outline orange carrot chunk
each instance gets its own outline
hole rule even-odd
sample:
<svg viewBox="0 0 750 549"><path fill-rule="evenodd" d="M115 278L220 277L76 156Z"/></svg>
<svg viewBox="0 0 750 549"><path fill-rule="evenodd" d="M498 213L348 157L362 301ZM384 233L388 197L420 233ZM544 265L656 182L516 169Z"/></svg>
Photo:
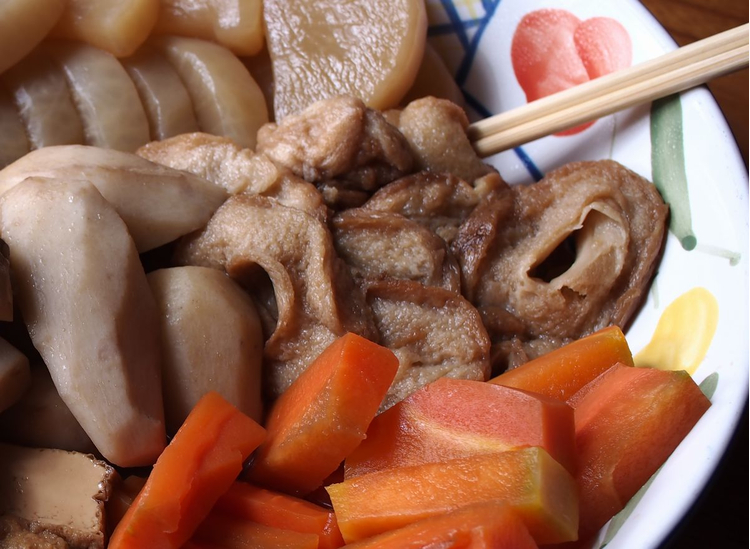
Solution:
<svg viewBox="0 0 750 549"><path fill-rule="evenodd" d="M264 525L297 532L317 535L320 539L319 549L337 549L345 544L340 532L333 512L313 503L288 495L258 487L238 480L218 501L214 509L218 512Z"/></svg>
<svg viewBox="0 0 750 549"><path fill-rule="evenodd" d="M261 485L297 495L304 495L321 486L326 477L335 471L348 454L364 439L366 432L395 376L398 366L398 359L390 350L349 332L331 344L274 403L267 421L268 437L257 453L255 464L250 472L250 480Z"/></svg>
<svg viewBox="0 0 750 549"><path fill-rule="evenodd" d="M633 366L632 354L620 328L616 326L610 326L539 357L489 380L490 383L532 391L566 402L576 391L618 362Z"/></svg>
<svg viewBox="0 0 750 549"><path fill-rule="evenodd" d="M576 478L581 494L580 537L584 539L597 531L624 506L643 484L652 476L679 444L709 407L710 403L686 371L665 371L649 368L635 368L623 365L616 365L592 383L593 388L584 387L582 397L570 399L575 407L577 452L579 466Z"/></svg>
<svg viewBox="0 0 750 549"><path fill-rule="evenodd" d="M537 549L537 545L520 518L508 505L500 502L488 502L462 507L449 513L425 519L399 529L384 533L346 546L352 549L422 549L426 547L433 547L443 549Z"/></svg>
<svg viewBox="0 0 750 549"><path fill-rule="evenodd" d="M205 543L225 549L317 549L319 541L317 535L276 528L241 519L212 512L203 522L198 529L193 540L197 544Z"/></svg>
<svg viewBox="0 0 750 549"><path fill-rule="evenodd" d="M557 543L577 539L578 513L577 490L573 477L543 449L535 447L505 452L473 456L435 463L389 469L352 478L327 487L343 538L349 543L405 526L420 520L444 514L466 505L491 501L502 501L508 504L520 517L537 543Z"/></svg>
<svg viewBox="0 0 750 549"><path fill-rule="evenodd" d="M191 540L182 545L181 549L226 549L222 546L216 545L195 540Z"/></svg>
<svg viewBox="0 0 750 549"><path fill-rule="evenodd" d="M573 409L563 402L535 393L482 382L441 378L414 393L375 418L368 429L367 437L345 460L345 477L349 478L393 467L417 465L486 453L500 452L530 446L540 446L572 473L575 466L574 425Z"/></svg>
<svg viewBox="0 0 750 549"><path fill-rule="evenodd" d="M219 498L231 485L241 471L243 463L264 438L264 429L229 403L217 393L209 392L198 402L173 439L158 459L146 483L116 528L109 544L109 549L178 548L188 540Z"/></svg>

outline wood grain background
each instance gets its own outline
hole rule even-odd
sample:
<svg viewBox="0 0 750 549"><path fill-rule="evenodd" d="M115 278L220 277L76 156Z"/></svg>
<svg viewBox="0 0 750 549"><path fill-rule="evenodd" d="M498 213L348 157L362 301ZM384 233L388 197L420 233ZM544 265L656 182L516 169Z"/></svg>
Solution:
<svg viewBox="0 0 750 549"><path fill-rule="evenodd" d="M642 0L642 2L668 31L679 45L684 45L726 30L748 23L748 0ZM727 119L737 141L746 164L748 163L748 69L716 79L708 85Z"/></svg>
<svg viewBox="0 0 750 549"><path fill-rule="evenodd" d="M662 549L747 549L750 545L748 538L748 496L750 486L748 476L749 465L748 448L748 414L746 403L745 411L729 451L708 487L697 504ZM748 0L641 0L680 46L748 22ZM748 158L748 69L715 80L708 85L731 127L747 167Z"/></svg>

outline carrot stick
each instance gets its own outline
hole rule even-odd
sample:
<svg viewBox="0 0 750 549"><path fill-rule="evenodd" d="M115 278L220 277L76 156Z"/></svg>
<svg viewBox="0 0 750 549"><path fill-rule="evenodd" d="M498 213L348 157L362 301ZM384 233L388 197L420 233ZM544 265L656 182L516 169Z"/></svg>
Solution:
<svg viewBox="0 0 750 549"><path fill-rule="evenodd" d="M212 512L203 522L198 529L193 541L197 543L206 543L225 549L317 549L319 541L317 535L308 533L302 533L272 527L241 519Z"/></svg>
<svg viewBox="0 0 750 549"><path fill-rule="evenodd" d="M535 447L493 454L485 454L435 463L388 469L355 477L327 487L342 535L348 544L471 504L500 500L510 505L519 515L537 543L548 544L576 540L578 527L578 506L576 485L573 477L541 448Z"/></svg>
<svg viewBox="0 0 750 549"><path fill-rule="evenodd" d="M537 549L537 545L522 521L509 505L496 501L462 507L450 513L425 519L404 527L348 545L346 549L422 549L426 547L438 547L442 549Z"/></svg>
<svg viewBox="0 0 750 549"><path fill-rule="evenodd" d="M267 421L268 437L259 449L250 477L254 483L297 495L309 493L321 485L326 477L335 471L344 459L365 437L366 432L395 376L398 368L398 359L390 350L349 332L334 342L314 361L273 405Z"/></svg>
<svg viewBox="0 0 750 549"><path fill-rule="evenodd" d="M313 503L291 496L238 481L220 498L214 509L219 512L271 527L318 535L320 539L319 549L335 549L345 545L333 512Z"/></svg>
<svg viewBox="0 0 750 549"><path fill-rule="evenodd" d="M225 547L204 542L195 540L190 540L182 545L181 549L225 549Z"/></svg>
<svg viewBox="0 0 750 549"><path fill-rule="evenodd" d="M415 465L486 453L500 452L530 446L540 446L572 473L575 469L574 422L573 409L565 403L540 394L478 381L450 379L445 377L432 382L376 417L369 427L366 438L345 460L345 478L394 467Z"/></svg>
<svg viewBox="0 0 750 549"><path fill-rule="evenodd" d="M158 459L145 485L116 528L109 544L109 549L177 549L189 539L202 520L206 517L217 500L230 486L241 471L243 463L263 439L265 432L258 424L240 412L217 393L209 392L198 402L173 439Z"/></svg>
<svg viewBox="0 0 750 549"><path fill-rule="evenodd" d="M580 396L570 400L575 403L576 444L579 466L576 477L581 496L579 534L586 539L600 528L625 505L666 460L710 406L710 402L686 371L666 371L650 368L635 368L617 364L583 389Z"/></svg>
<svg viewBox="0 0 750 549"><path fill-rule="evenodd" d="M589 382L618 362L633 367L632 354L620 328L616 326L610 326L539 357L489 380L490 383L536 392L564 401Z"/></svg>

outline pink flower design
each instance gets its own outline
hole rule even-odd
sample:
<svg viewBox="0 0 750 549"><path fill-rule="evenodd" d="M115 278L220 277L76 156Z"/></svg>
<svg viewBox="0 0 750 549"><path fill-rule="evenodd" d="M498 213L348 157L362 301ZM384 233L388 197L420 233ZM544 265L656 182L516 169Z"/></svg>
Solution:
<svg viewBox="0 0 750 549"><path fill-rule="evenodd" d="M568 11L556 9L540 9L525 15L515 30L511 48L511 59L516 77L529 102L629 66L632 61L632 44L626 29L616 20L606 17L596 17L583 21ZM555 135L572 135L589 127L593 122L559 133Z"/></svg>

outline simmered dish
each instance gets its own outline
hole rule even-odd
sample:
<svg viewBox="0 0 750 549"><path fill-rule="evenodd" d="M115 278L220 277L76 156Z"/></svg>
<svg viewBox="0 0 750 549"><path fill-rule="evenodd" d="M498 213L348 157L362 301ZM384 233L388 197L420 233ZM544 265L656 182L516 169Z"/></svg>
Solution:
<svg viewBox="0 0 750 549"><path fill-rule="evenodd" d="M0 58L0 165L0 237L5 246L0 267L0 547L104 548L114 523L106 525L104 503L119 518L141 487L120 480L153 465L204 396L216 392L246 417L263 424L272 408L291 390L329 348L354 333L395 358L382 395L363 397L374 412L385 413L439 379L483 382L609 326L627 326L647 290L662 251L668 210L652 183L612 160L581 162L560 167L535 184L509 186L472 148L459 92L436 53L425 46L426 17L422 0L391 2L354 1L334 17L321 3L244 0L230 22L223 1L194 8L182 1L69 2L49 36L33 36ZM253 67L272 67L273 85L253 77ZM345 30L363 17L371 24L359 34ZM22 474L28 488L8 488ZM522 459L554 460L531 452ZM263 460L276 450L262 445Z"/></svg>

